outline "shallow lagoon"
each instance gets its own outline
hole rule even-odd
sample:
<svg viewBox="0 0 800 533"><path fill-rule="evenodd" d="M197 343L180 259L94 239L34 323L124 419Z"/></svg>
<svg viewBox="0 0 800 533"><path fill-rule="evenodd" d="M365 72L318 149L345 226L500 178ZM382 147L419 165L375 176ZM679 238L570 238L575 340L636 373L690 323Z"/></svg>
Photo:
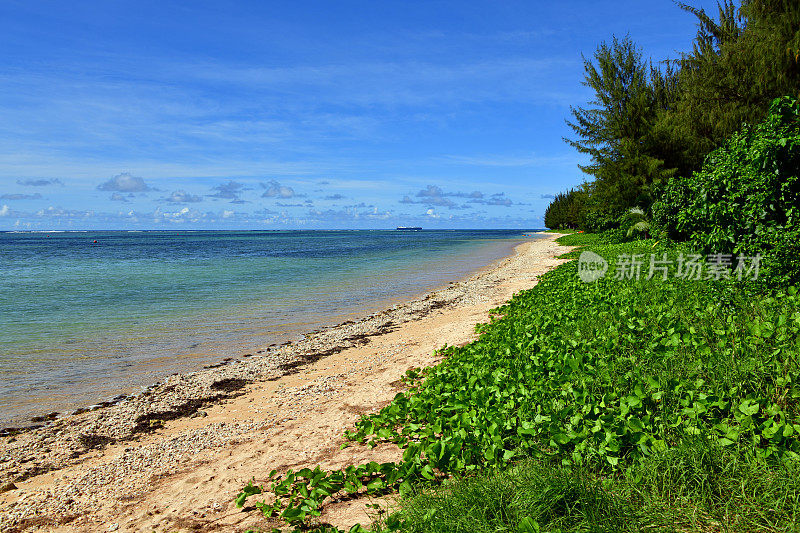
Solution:
<svg viewBox="0 0 800 533"><path fill-rule="evenodd" d="M0 425L17 424L35 415L89 405L148 384L170 373L198 369L204 364L254 351L259 346L284 342L316 328L340 322L352 316L382 308L460 278L505 255L524 238L519 230L466 230L403 232L385 231L116 232L0 233Z"/></svg>

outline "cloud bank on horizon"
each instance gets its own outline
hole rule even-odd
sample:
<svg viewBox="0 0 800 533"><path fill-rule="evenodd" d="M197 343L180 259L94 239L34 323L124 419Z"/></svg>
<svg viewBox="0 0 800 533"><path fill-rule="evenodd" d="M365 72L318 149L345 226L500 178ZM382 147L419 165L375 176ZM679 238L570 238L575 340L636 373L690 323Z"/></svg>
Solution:
<svg viewBox="0 0 800 533"><path fill-rule="evenodd" d="M565 124L570 105L584 105L591 97L582 86L583 62L603 39L629 32L648 56L665 57L690 46L695 21L667 0L607 2L580 0L564 3L464 1L393 3L340 2L335 5L304 1L284 5L244 3L174 5L148 0L136 3L44 2L0 4L0 29L7 44L0 52L5 69L0 78L0 230L28 229L201 228L376 228L406 225L447 228L543 227L543 212L553 195L584 181L576 165L586 162L561 140L570 133Z"/></svg>

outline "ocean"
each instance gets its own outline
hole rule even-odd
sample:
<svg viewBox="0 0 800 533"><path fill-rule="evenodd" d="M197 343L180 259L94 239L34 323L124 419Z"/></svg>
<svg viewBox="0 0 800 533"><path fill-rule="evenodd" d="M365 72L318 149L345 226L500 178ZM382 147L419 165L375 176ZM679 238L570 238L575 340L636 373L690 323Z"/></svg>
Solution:
<svg viewBox="0 0 800 533"><path fill-rule="evenodd" d="M150 384L172 373L196 370L209 363L253 352L258 347L291 340L309 331L392 305L460 278L510 253L513 246L527 239L521 230L382 231L117 231L0 233L0 426L24 424L32 416L90 405Z"/></svg>

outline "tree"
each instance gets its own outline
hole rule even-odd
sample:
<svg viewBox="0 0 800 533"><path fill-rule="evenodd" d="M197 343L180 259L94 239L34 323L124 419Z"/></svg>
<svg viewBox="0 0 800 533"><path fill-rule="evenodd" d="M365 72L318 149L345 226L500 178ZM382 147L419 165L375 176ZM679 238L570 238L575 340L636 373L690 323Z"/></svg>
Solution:
<svg viewBox="0 0 800 533"><path fill-rule="evenodd" d="M544 217L545 227L552 229L575 229L583 225L583 219L585 195L583 191L571 189L567 192L557 194L546 209Z"/></svg>
<svg viewBox="0 0 800 533"><path fill-rule="evenodd" d="M659 108L671 103L675 85L672 70L662 73L643 60L641 53L629 37L620 40L614 36L610 44L602 42L594 55L595 63L584 58L586 74L584 84L595 91L595 99L590 102L591 108L571 107L572 121L566 121L578 138L564 140L579 151L592 157L590 164L579 167L595 179L589 186L592 209L602 209L606 218L621 214L631 207L649 204L648 189L650 185L672 175L672 171L664 167L664 161L655 155L652 132Z"/></svg>
<svg viewBox="0 0 800 533"><path fill-rule="evenodd" d="M619 228L631 208L649 209L654 199L665 191L663 184L675 176L680 177L668 191L675 199L697 193L677 185L701 168L708 155L745 124L758 124L763 120L774 98L789 95L800 98L800 2L796 0L743 0L740 8L731 0L720 0L716 19L701 9L679 3L679 7L697 17L698 29L692 50L675 61L661 62L657 67L643 59L640 51L628 37L601 43L591 60L584 58L586 73L584 84L594 90L595 96L589 107L571 107L571 120L566 121L576 136L565 141L580 152L589 156L590 163L579 167L593 178L584 185L582 223L584 228L593 231Z"/></svg>
<svg viewBox="0 0 800 533"><path fill-rule="evenodd" d="M666 159L678 169L678 174L686 176L700 168L706 156L741 127L743 123L756 124L763 119L773 99L783 95L797 95L800 90L800 4L795 0L746 0L740 9L730 0L718 3L718 15L716 20L703 10L679 3L680 8L694 15L698 20L698 29L692 51L680 58L676 105L661 114L657 128L663 147L678 155Z"/></svg>

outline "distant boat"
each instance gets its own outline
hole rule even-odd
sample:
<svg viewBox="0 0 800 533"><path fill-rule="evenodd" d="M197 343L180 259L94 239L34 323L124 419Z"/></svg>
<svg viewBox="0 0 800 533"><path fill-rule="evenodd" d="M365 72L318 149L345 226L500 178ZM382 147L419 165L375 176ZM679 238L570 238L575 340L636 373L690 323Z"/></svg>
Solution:
<svg viewBox="0 0 800 533"><path fill-rule="evenodd" d="M409 231L417 231L422 230L422 227L412 227L400 226L396 228L396 230Z"/></svg>

